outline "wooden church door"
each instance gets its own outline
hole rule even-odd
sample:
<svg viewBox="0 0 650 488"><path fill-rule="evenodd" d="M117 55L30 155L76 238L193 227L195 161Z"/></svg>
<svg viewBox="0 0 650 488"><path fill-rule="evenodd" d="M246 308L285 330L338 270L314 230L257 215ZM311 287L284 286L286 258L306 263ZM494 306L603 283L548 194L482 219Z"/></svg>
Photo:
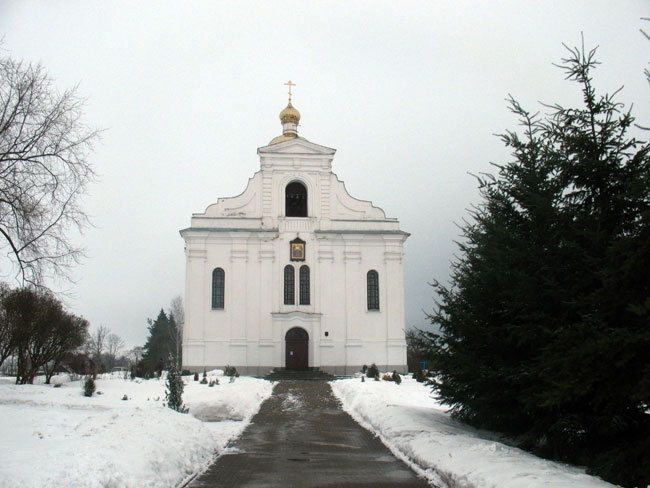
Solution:
<svg viewBox="0 0 650 488"><path fill-rule="evenodd" d="M308 369L308 363L309 337L307 333L304 329L296 327L288 331L285 336L286 344L285 367L289 370L304 370Z"/></svg>

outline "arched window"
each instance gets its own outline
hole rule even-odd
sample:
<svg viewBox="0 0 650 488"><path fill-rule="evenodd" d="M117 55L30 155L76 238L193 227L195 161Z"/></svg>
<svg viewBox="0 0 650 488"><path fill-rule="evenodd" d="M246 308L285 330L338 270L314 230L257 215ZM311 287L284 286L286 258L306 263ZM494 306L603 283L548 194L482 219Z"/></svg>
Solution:
<svg viewBox="0 0 650 488"><path fill-rule="evenodd" d="M290 217L308 217L307 198L307 190L305 186L299 182L292 182L286 186L285 193L285 216Z"/></svg>
<svg viewBox="0 0 650 488"><path fill-rule="evenodd" d="M221 268L214 268L212 275L212 309L224 309L225 276L224 270Z"/></svg>
<svg viewBox="0 0 650 488"><path fill-rule="evenodd" d="M308 265L304 265L300 267L299 279L300 277L300 305L310 305L310 271Z"/></svg>
<svg viewBox="0 0 650 488"><path fill-rule="evenodd" d="M379 310L379 290L378 273L374 270L370 270L367 274L367 306L368 310Z"/></svg>
<svg viewBox="0 0 650 488"><path fill-rule="evenodd" d="M295 274L294 267L290 265L286 265L284 269L284 305L295 305Z"/></svg>

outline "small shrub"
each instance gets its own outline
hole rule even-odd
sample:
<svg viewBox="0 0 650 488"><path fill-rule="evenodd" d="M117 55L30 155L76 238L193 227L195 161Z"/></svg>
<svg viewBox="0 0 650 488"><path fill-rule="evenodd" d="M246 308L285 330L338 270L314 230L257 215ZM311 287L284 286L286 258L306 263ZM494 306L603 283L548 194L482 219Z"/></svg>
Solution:
<svg viewBox="0 0 650 488"><path fill-rule="evenodd" d="M83 383L83 388L84 396L89 397L90 397L95 393L96 389L95 381L91 375L88 375Z"/></svg>
<svg viewBox="0 0 650 488"><path fill-rule="evenodd" d="M231 376L230 379L229 383L234 383L236 378L235 376Z"/></svg>
<svg viewBox="0 0 650 488"><path fill-rule="evenodd" d="M203 384L208 384L207 375L207 373L205 369L204 370L202 379L200 383Z"/></svg>
<svg viewBox="0 0 650 488"><path fill-rule="evenodd" d="M125 393L122 398L123 401L127 401L128 399L128 397Z"/></svg>
<svg viewBox="0 0 650 488"><path fill-rule="evenodd" d="M236 367L227 365L225 368L224 373L227 376L233 377L234 376L239 376L237 372Z"/></svg>
<svg viewBox="0 0 650 488"><path fill-rule="evenodd" d="M190 410L183 404L182 397L184 386L180 372L173 361L170 361L170 366L167 374L166 381L165 402L166 406L180 413L186 413Z"/></svg>
<svg viewBox="0 0 650 488"><path fill-rule="evenodd" d="M207 385L210 387L214 387L216 383L215 384L215 380L210 380L209 384Z"/></svg>
<svg viewBox="0 0 650 488"><path fill-rule="evenodd" d="M187 376L192 374L190 370L185 369L181 371L183 376Z"/></svg>
<svg viewBox="0 0 650 488"><path fill-rule="evenodd" d="M392 377L392 381L399 385L402 381L400 374L395 371L393 371Z"/></svg>
<svg viewBox="0 0 650 488"><path fill-rule="evenodd" d="M364 364L362 367L361 372L365 374L368 368L368 366Z"/></svg>
<svg viewBox="0 0 650 488"><path fill-rule="evenodd" d="M199 381L199 376L198 372L195 372L194 375L194 381Z"/></svg>
<svg viewBox="0 0 650 488"><path fill-rule="evenodd" d="M425 373L419 366L413 374L413 377L417 382L422 383L426 381L427 379Z"/></svg>
<svg viewBox="0 0 650 488"><path fill-rule="evenodd" d="M367 368L366 375L370 378L378 378L379 374L379 370L375 364L373 362L371 366Z"/></svg>
<svg viewBox="0 0 650 488"><path fill-rule="evenodd" d="M365 382L365 375L362 375L361 380L361 382Z"/></svg>

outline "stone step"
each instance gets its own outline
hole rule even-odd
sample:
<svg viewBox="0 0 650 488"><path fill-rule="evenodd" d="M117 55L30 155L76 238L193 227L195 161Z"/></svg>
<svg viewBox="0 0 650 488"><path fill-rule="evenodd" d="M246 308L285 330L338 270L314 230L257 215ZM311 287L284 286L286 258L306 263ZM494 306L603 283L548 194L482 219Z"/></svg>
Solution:
<svg viewBox="0 0 650 488"><path fill-rule="evenodd" d="M271 381L329 381L337 378L337 377L325 372L318 370L320 369L315 368L307 370L296 371L292 370L287 370L283 368L276 368L265 376L264 378Z"/></svg>

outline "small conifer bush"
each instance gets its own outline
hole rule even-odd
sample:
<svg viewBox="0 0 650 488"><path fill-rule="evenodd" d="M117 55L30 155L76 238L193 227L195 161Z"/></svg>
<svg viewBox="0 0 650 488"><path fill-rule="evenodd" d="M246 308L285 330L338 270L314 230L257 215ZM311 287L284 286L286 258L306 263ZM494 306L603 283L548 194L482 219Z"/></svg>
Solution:
<svg viewBox="0 0 650 488"><path fill-rule="evenodd" d="M393 371L392 377L392 381L399 385L399 383L400 385L402 380L400 374L395 371Z"/></svg>
<svg viewBox="0 0 650 488"><path fill-rule="evenodd" d="M84 396L89 397L90 397L95 393L96 389L95 381L91 375L90 375L88 376L87 376L83 383L83 388Z"/></svg>
<svg viewBox="0 0 650 488"><path fill-rule="evenodd" d="M186 413L190 410L183 404L182 397L184 386L181 374L174 361L170 361L170 364L166 378L165 405L174 410L181 413Z"/></svg>
<svg viewBox="0 0 650 488"><path fill-rule="evenodd" d="M413 377L417 382L422 383L426 381L426 376L424 372L420 366L418 364L418 366L414 373L413 372Z"/></svg>
<svg viewBox="0 0 650 488"><path fill-rule="evenodd" d="M372 363L370 367L368 367L366 371L366 375L370 378L375 378L379 376L379 371L375 363Z"/></svg>

